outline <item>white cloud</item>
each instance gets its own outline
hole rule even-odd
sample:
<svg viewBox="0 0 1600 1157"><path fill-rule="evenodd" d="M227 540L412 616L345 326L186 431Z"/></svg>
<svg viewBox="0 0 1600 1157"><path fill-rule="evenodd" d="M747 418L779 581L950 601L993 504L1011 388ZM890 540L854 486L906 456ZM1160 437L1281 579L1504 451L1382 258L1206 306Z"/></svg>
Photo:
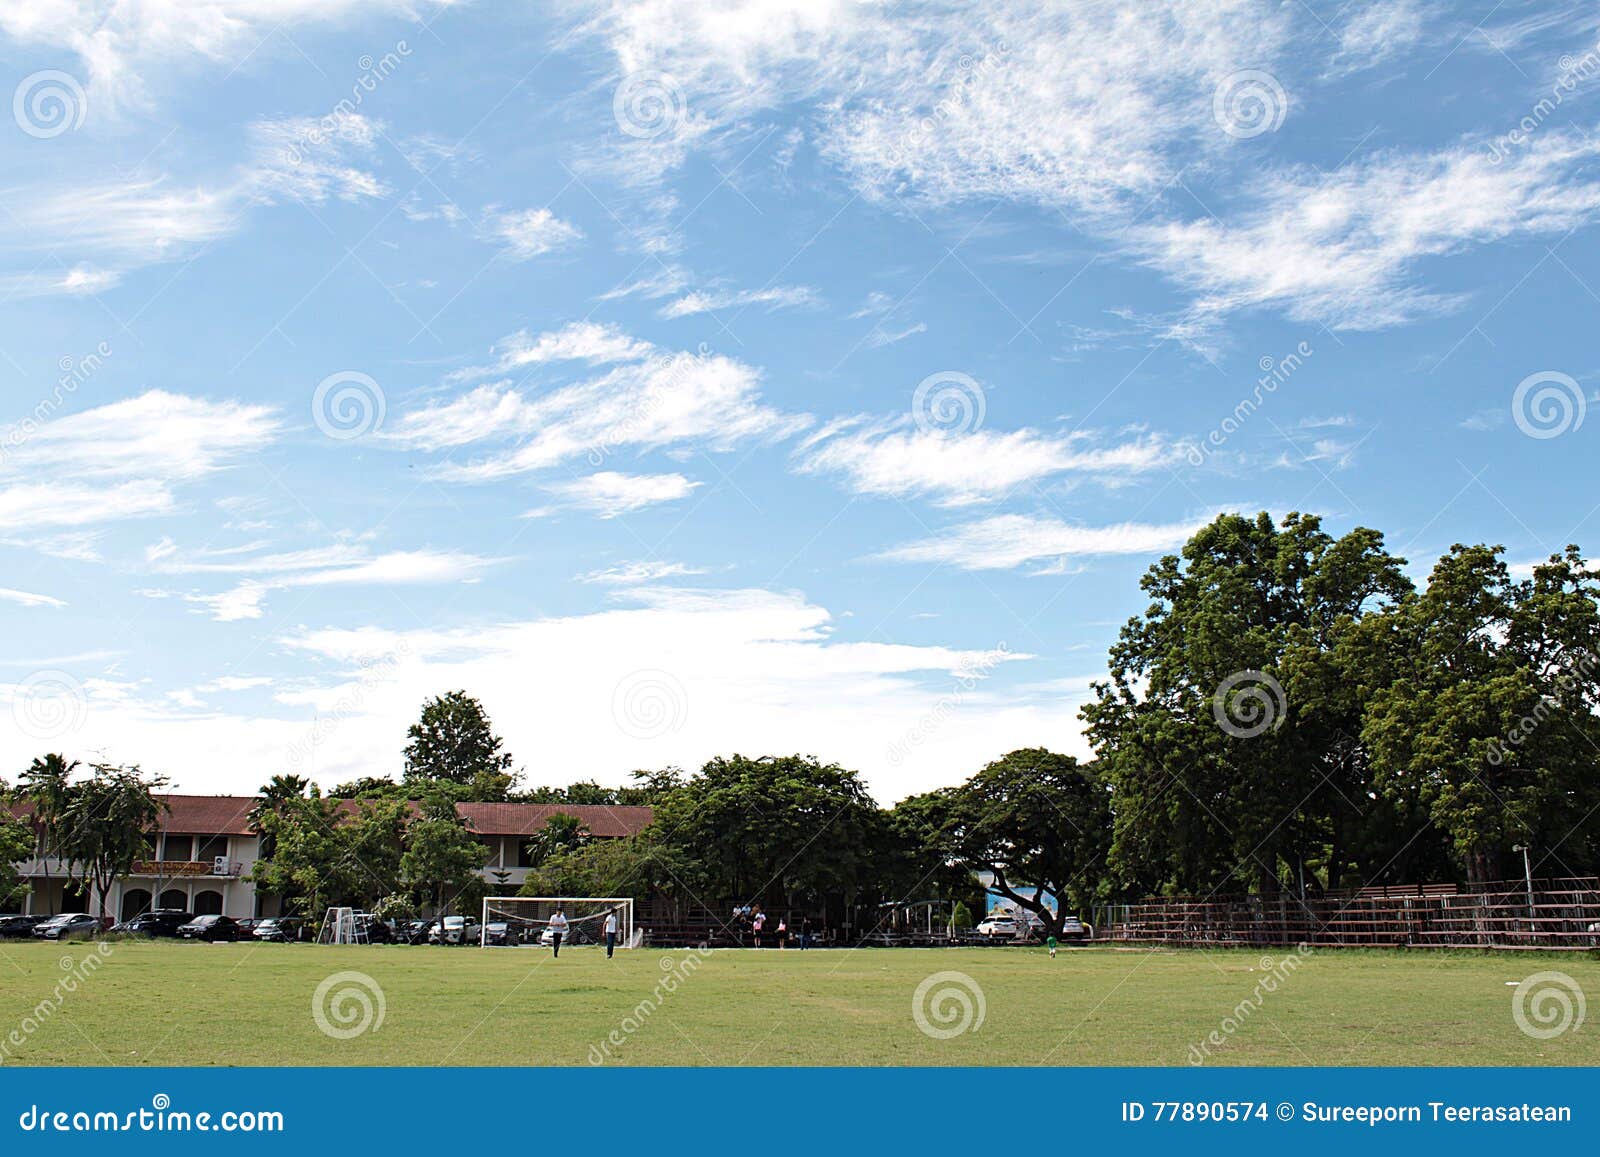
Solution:
<svg viewBox="0 0 1600 1157"><path fill-rule="evenodd" d="M1425 19L1429 14L1422 5L1411 0L1377 0L1360 6L1338 29L1339 47L1329 63L1335 73L1349 73L1372 67L1410 48L1422 39Z"/></svg>
<svg viewBox="0 0 1600 1157"><path fill-rule="evenodd" d="M213 472L237 457L268 444L281 427L272 408L230 401L217 402L155 389L137 396L52 420L41 425L9 463L0 466L0 477L11 471L12 462L25 462L31 470L61 469L77 476L148 476L171 480L192 479Z"/></svg>
<svg viewBox="0 0 1600 1157"><path fill-rule="evenodd" d="M1148 554L1178 548L1210 519L1168 524L1125 523L1100 527L1076 525L1047 517L1007 514L958 525L934 538L888 550L880 557L895 561L948 563L964 570L1011 569L1036 560L1047 560L1052 569L1082 557L1130 554Z"/></svg>
<svg viewBox="0 0 1600 1157"><path fill-rule="evenodd" d="M275 412L266 407L234 402L214 402L159 390L40 423L0 461L0 522L11 531L44 527L78 527L164 513L176 508L175 488L213 473L271 442L280 428Z"/></svg>
<svg viewBox="0 0 1600 1157"><path fill-rule="evenodd" d="M925 496L946 507L1000 500L1025 485L1070 472L1111 484L1180 460L1182 450L1155 437L1143 437L1112 446L1097 446L1088 434L1044 434L1031 429L1003 432L982 429L967 433L926 430L904 421L855 427L839 424L809 440L797 454L797 467L804 473L839 475L854 492L865 495L891 497Z"/></svg>
<svg viewBox="0 0 1600 1157"><path fill-rule="evenodd" d="M1261 305L1281 305L1293 319L1347 329L1380 329L1454 307L1458 299L1429 292L1415 284L1414 267L1422 260L1505 238L1559 234L1593 220L1600 212L1600 185L1586 179L1581 169L1600 154L1600 141L1551 131L1496 165L1485 148L1462 145L1425 155L1385 153L1325 174L1298 170L1265 179L1259 191L1259 206L1228 223L1209 218L1144 228L1137 232L1152 264L1200 293L1195 309L1208 316Z"/></svg>
<svg viewBox="0 0 1600 1157"><path fill-rule="evenodd" d="M198 63L221 75L238 69L254 57L269 57L286 49L272 36L279 28L319 21L334 22L370 12L412 17L453 0L36 0L0 6L0 29L17 43L63 49L75 53L87 87L90 107L101 118L124 108L150 105L153 81Z"/></svg>
<svg viewBox="0 0 1600 1157"><path fill-rule="evenodd" d="M679 563L646 560L622 564L612 567L589 572L578 577L578 581L586 583L626 586L641 585L669 578L699 575L705 573L703 568L695 568Z"/></svg>
<svg viewBox="0 0 1600 1157"><path fill-rule="evenodd" d="M541 208L509 213L497 214L490 217L489 228L491 235L503 243L505 253L515 260L526 260L576 242L584 236L578 227L556 217L549 209Z"/></svg>
<svg viewBox="0 0 1600 1157"><path fill-rule="evenodd" d="M32 593L8 588L0 588L0 601L16 603L24 607L33 608L47 607L52 608L62 608L68 605L64 601L50 596Z"/></svg>
<svg viewBox="0 0 1600 1157"><path fill-rule="evenodd" d="M376 122L357 113L337 112L325 118L300 117L255 122L250 129L254 163L249 182L260 196L281 197L316 203L331 197L350 202L385 196L390 190L374 173L350 163L351 155L372 155L382 133Z"/></svg>
<svg viewBox="0 0 1600 1157"><path fill-rule="evenodd" d="M497 560L455 551L418 550L391 552L371 557L340 556L338 565L310 565L307 554L266 556L254 561L260 565L250 568L250 560L241 560L238 570L249 568L254 575L231 589L217 594L185 594L185 600L208 608L215 620L223 622L262 618L265 601L272 591L296 588L367 585L376 586L403 586L477 581Z"/></svg>
<svg viewBox="0 0 1600 1157"><path fill-rule="evenodd" d="M49 527L75 527L166 513L174 509L175 501L170 487L157 480L139 480L110 485L85 485L68 482L34 484L0 485L0 524L13 531Z"/></svg>
<svg viewBox="0 0 1600 1157"><path fill-rule="evenodd" d="M819 147L866 195L888 199L899 193L938 202L1002 198L1099 211L1160 189L1182 163L1177 154L1227 147L1211 116L1212 94L1222 80L1238 70L1276 64L1292 34L1290 13L1250 0L1222 0L1202 6L1180 0L1132 5L1102 0L1073 5L1069 16L1043 0L972 7L923 6L913 13L845 0L782 0L758 6L700 0L614 0L592 25L615 55L619 76L664 73L694 99L670 131L648 143L625 141L625 156L652 154L661 169L680 163L690 147L714 145L788 103L810 102L819 110Z"/></svg>
<svg viewBox="0 0 1600 1157"><path fill-rule="evenodd" d="M459 481L486 481L540 470L583 457L597 462L625 448L660 449L689 443L723 450L751 440L780 438L806 426L809 418L781 413L760 402L760 373L749 365L721 355L657 352L642 360L618 366L599 377L537 395L499 385L481 386L457 397L406 413L391 425L386 436L399 443L431 450L491 442L518 443L477 461L440 468L442 477Z"/></svg>
<svg viewBox="0 0 1600 1157"><path fill-rule="evenodd" d="M754 305L766 306L769 310L799 307L816 304L818 300L815 290L802 286L777 286L758 290L716 290L691 292L663 306L658 312L662 318L674 319L732 308L742 308Z"/></svg>
<svg viewBox="0 0 1600 1157"><path fill-rule="evenodd" d="M324 121L304 118L258 121L249 127L250 159L231 174L205 183L184 183L164 176L130 180L72 180L6 190L6 202L15 227L5 231L3 252L37 265L37 253L76 263L64 272L31 272L0 277L0 283L19 296L93 294L116 286L128 271L149 264L183 259L237 230L254 207L270 205L288 198L314 203L333 197L351 202L383 196L388 191L382 180L350 159L371 154L381 129L374 121L348 112Z"/></svg>
<svg viewBox="0 0 1600 1157"><path fill-rule="evenodd" d="M596 511L603 518L611 518L650 506L681 499L689 495L701 484L676 473L641 475L602 471L571 482L548 485L548 490L581 507Z"/></svg>
<svg viewBox="0 0 1600 1157"><path fill-rule="evenodd" d="M932 786L954 783L1012 747L1034 744L1084 754L1074 705L1058 693L1023 696L990 692L991 681L1032 660L1000 640L970 649L845 641L833 638L839 619L799 594L749 590L671 590L628 591L627 604L591 614L516 620L473 629L394 631L369 626L313 631L277 640L299 656L305 676L277 691L273 708L246 711L186 708L147 686L94 686L91 708L72 740L77 749L169 770L181 791L250 792L269 775L291 769L327 785L394 764L396 740L424 700L442 687L463 687L479 697L520 764L532 768L582 767L613 783L637 766L698 766L713 754L803 751L859 768L883 803ZM18 767L34 754L16 729L0 729L0 763ZM662 716L650 716L644 702L660 688ZM906 743L936 725L936 742ZM659 734L639 730L653 718L667 721ZM0 712L9 712L9 689L0 685Z"/></svg>
<svg viewBox="0 0 1600 1157"><path fill-rule="evenodd" d="M498 355L493 365L460 370L448 375L447 381L467 381L489 376L509 374L529 366L565 361L582 361L592 365L642 360L656 349L651 343L631 337L613 324L579 320L555 331L544 332L533 338L525 329L501 339L491 351Z"/></svg>

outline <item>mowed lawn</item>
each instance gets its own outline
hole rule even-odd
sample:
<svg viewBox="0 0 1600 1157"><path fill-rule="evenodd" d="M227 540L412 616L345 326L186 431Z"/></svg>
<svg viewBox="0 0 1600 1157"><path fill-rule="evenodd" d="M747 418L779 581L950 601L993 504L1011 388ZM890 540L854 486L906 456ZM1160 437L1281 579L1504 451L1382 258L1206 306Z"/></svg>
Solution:
<svg viewBox="0 0 1600 1157"><path fill-rule="evenodd" d="M1032 949L799 951L621 952L609 962L595 949L569 949L556 961L543 949L152 943L116 943L101 967L45 1017L36 1006L52 1001L67 962L95 954L95 946L2 942L0 963L0 1061L26 1065L546 1065L824 1065L1187 1065L1211 1032L1221 1036L1206 1064L1600 1065L1600 1017L1547 1041L1528 1037L1513 1020L1513 982L1547 969L1567 973L1590 997L1600 997L1600 964L1590 957L1322 950L1304 960L1271 991L1257 988L1284 951L1146 951L1100 947L1064 950L1055 961ZM381 990L383 1020L347 1040L319 1029L312 1005L319 983L339 972L360 972ZM978 1025L945 1040L924 1033L913 1016L913 997L926 978L945 971L965 974L928 983L935 1030L960 1025L962 992ZM331 1028L360 1026L361 1004L333 996L358 977L333 984ZM1260 991L1260 1007L1232 1019Z"/></svg>

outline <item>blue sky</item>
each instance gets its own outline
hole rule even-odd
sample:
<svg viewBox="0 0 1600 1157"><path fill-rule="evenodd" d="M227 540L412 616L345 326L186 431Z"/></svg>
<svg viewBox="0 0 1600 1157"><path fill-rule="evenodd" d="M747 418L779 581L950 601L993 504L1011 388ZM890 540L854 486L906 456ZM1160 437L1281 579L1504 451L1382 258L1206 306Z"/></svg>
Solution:
<svg viewBox="0 0 1600 1157"><path fill-rule="evenodd" d="M520 5L374 0L58 0L0 12L0 59L14 101L0 138L0 623L0 764L12 774L42 750L141 763L193 791L242 791L285 769L324 781L396 772L405 728L426 695L461 685L483 699L531 782L620 781L631 767L696 764L715 752L807 751L860 768L882 800L959 779L1006 750L1035 743L1086 755L1076 714L1149 564L1220 510L1319 511L1333 531L1376 525L1420 576L1454 541L1497 541L1519 565L1597 535L1592 479L1600 200L1600 16L1580 4L1068 4L686 3Z"/></svg>

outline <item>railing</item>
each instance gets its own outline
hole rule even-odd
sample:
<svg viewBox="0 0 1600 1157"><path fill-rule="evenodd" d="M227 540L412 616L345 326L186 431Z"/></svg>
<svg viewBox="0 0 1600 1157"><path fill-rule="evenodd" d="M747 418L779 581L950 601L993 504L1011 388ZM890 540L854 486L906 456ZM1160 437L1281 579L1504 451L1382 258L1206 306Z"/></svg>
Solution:
<svg viewBox="0 0 1600 1157"><path fill-rule="evenodd" d="M1524 881L1498 882L1458 889L1440 885L1378 888L1302 899L1292 895L1157 899L1104 908L1098 914L1111 939L1134 942L1248 947L1299 944L1332 947L1418 947L1585 950L1600 947L1600 878L1536 881L1531 896Z"/></svg>

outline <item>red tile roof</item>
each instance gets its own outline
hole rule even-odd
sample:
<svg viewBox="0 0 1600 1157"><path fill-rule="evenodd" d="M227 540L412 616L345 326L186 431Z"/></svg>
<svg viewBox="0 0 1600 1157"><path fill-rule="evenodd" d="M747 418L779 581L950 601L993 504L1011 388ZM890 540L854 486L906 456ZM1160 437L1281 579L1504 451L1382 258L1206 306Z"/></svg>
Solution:
<svg viewBox="0 0 1600 1157"><path fill-rule="evenodd" d="M597 837L621 837L635 835L652 821L654 809L644 806L626 806L496 803L461 803L457 809L477 833L488 835L525 836L541 830L553 814L564 814L576 817Z"/></svg>

